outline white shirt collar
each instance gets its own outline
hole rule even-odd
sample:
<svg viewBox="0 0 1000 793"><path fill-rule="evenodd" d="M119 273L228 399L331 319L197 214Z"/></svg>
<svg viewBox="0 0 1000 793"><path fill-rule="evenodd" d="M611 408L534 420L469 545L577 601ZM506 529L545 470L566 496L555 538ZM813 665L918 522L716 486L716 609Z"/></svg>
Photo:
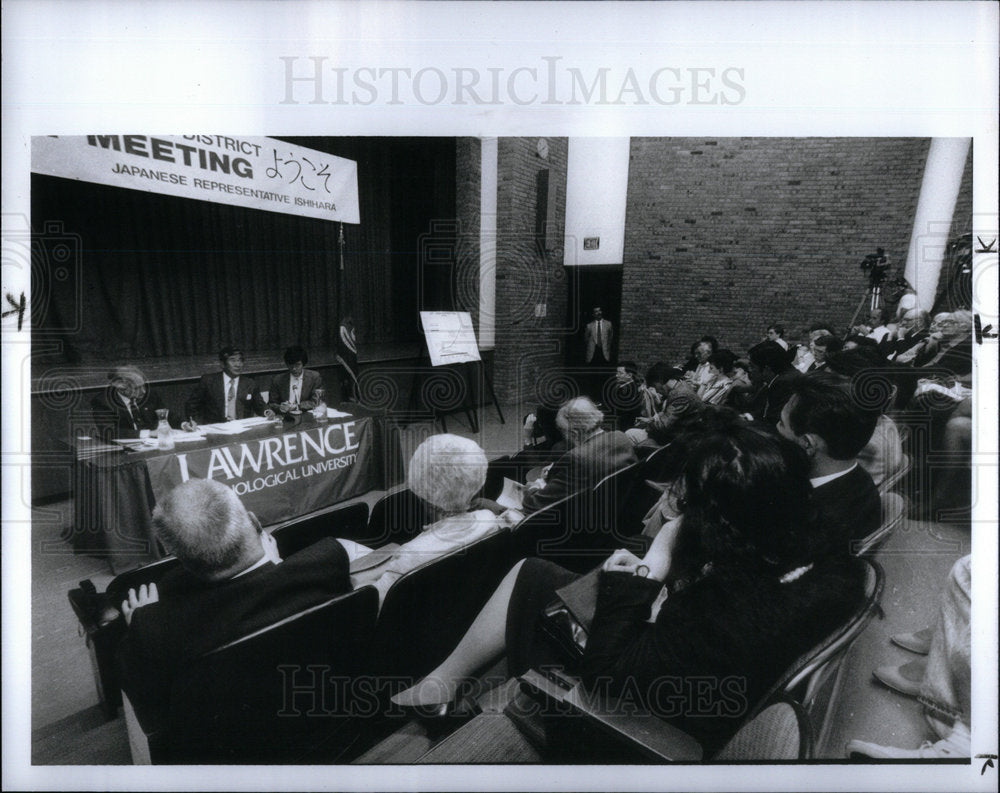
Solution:
<svg viewBox="0 0 1000 793"><path fill-rule="evenodd" d="M230 581L244 575L273 561L265 554L261 559L251 566L231 577Z"/></svg>
<svg viewBox="0 0 1000 793"><path fill-rule="evenodd" d="M849 467L841 471L820 477L812 478L810 480L811 484L814 489L849 473L856 468L858 464L855 462Z"/></svg>

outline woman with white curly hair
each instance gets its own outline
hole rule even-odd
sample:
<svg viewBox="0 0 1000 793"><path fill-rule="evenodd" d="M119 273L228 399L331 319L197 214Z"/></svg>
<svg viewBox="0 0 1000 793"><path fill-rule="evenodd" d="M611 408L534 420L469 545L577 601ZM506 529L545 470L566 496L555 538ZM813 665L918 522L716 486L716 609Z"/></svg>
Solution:
<svg viewBox="0 0 1000 793"><path fill-rule="evenodd" d="M502 527L513 525L521 516L510 510L499 515L489 509L473 509L473 503L486 480L487 460L484 452L476 442L453 434L438 434L428 438L419 445L412 456L407 477L407 485L413 493L433 508L438 519L424 527L419 535L396 550L384 564L353 578L355 587L374 582L382 601L392 584L407 572L430 560L484 537Z"/></svg>

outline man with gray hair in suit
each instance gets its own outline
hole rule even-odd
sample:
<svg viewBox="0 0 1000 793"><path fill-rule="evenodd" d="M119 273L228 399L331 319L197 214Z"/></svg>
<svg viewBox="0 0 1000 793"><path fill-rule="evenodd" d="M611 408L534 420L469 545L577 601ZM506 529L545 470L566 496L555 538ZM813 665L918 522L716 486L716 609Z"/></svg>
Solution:
<svg viewBox="0 0 1000 793"><path fill-rule="evenodd" d="M351 589L348 552L338 541L327 537L282 561L275 540L262 527L254 514L246 510L232 489L214 480L192 479L175 487L155 508L152 525L164 546L180 560L180 566L165 574L159 582L131 589L121 606L128 628L118 652L123 675L123 688L145 733L153 733L165 725L169 711L172 679L183 665L226 643L255 632L314 605L318 605Z"/></svg>
<svg viewBox="0 0 1000 793"><path fill-rule="evenodd" d="M556 422L571 448L550 466L543 480L530 485L522 504L523 513L528 514L581 490L594 487L604 477L637 461L632 442L621 431L605 431L602 426L605 415L588 397L576 397L566 402L557 413Z"/></svg>

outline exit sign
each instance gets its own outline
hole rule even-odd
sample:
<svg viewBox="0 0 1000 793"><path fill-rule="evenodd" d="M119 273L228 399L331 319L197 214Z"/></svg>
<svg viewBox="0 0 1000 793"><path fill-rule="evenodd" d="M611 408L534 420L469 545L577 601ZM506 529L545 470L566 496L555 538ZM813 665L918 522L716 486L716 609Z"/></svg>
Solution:
<svg viewBox="0 0 1000 793"><path fill-rule="evenodd" d="M600 239L599 237L586 237L583 241L583 250L599 250Z"/></svg>

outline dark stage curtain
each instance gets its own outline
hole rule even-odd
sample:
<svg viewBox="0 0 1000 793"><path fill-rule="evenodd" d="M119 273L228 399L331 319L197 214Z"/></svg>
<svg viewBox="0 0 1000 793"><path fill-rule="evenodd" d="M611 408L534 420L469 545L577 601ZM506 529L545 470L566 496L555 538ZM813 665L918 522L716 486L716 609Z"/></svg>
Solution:
<svg viewBox="0 0 1000 793"><path fill-rule="evenodd" d="M249 351L278 349L296 342L313 349L335 347L340 311L353 314L362 344L408 342L418 339L419 283L419 237L435 218L454 217L454 139L289 138L285 140L358 161L361 224L345 226L344 271L338 272L338 223L116 188L39 175L32 175L32 226L33 230L32 307L33 338L40 351L59 340L59 352L44 354L45 362L96 363L111 360L138 360L212 354L231 341Z"/></svg>

